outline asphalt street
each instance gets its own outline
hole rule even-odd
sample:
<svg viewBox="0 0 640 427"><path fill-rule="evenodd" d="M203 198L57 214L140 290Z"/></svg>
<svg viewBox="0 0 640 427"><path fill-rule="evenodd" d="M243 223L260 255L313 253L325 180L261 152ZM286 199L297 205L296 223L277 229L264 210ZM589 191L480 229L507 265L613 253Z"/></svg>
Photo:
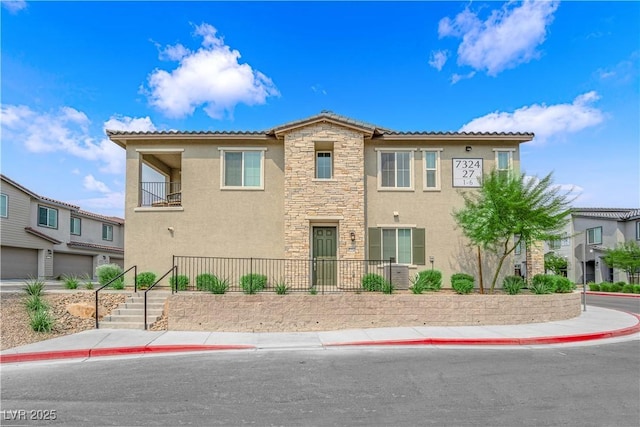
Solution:
<svg viewBox="0 0 640 427"><path fill-rule="evenodd" d="M604 296L591 294L587 294L587 310L590 305L613 309L638 314L640 314L640 298L619 296L610 296L608 295Z"/></svg>
<svg viewBox="0 0 640 427"><path fill-rule="evenodd" d="M1 374L3 425L44 425L55 424L72 426L135 425L343 425L406 426L427 425L450 426L637 426L640 421L639 355L640 341L584 347L503 350L402 348L232 352L77 362L37 363L3 366ZM55 411L56 421L6 419L8 414L42 414Z"/></svg>

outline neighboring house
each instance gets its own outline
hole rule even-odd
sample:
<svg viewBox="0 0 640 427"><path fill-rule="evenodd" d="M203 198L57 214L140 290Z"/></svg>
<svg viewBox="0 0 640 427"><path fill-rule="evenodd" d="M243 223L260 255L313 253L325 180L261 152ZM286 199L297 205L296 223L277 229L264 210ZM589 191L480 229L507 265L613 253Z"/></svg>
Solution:
<svg viewBox="0 0 640 427"><path fill-rule="evenodd" d="M463 200L459 192L479 188L479 177L493 169L518 171L520 160L519 144L532 140L532 133L398 132L324 111L317 115L262 131L157 131L151 132L107 131L108 138L126 150L126 265L162 274L172 266L172 256L269 258L303 260L327 257L340 260L391 259L408 266L412 274L421 269L436 268L443 272L446 284L451 273L476 270L475 253L466 243L452 216L453 209L462 207Z"/></svg>
<svg viewBox="0 0 640 427"><path fill-rule="evenodd" d="M630 241L634 241L640 244L640 209L600 208L573 208L571 214L571 219L563 231L564 239L544 243L544 254L551 252L566 259L568 263L566 274L568 278L577 283L600 282L607 281L611 282L628 280L627 275L624 271L608 267L602 259L607 249L615 248L619 244ZM517 251L515 262L516 274L526 275L525 260L525 247Z"/></svg>
<svg viewBox="0 0 640 427"><path fill-rule="evenodd" d="M124 219L104 216L84 211L77 206L38 195L5 176L1 175L0 202L1 246L1 266L0 273L2 279L57 278L63 275L87 275L94 278L96 266L108 263L114 263L124 266Z"/></svg>

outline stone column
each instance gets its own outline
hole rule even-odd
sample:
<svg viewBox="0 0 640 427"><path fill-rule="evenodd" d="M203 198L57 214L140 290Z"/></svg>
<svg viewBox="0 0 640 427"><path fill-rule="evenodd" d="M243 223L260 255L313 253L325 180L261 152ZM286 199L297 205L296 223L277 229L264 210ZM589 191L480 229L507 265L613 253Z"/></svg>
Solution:
<svg viewBox="0 0 640 427"><path fill-rule="evenodd" d="M529 283L533 277L538 274L545 274L544 264L543 241L534 241L527 244L526 253L526 278Z"/></svg>

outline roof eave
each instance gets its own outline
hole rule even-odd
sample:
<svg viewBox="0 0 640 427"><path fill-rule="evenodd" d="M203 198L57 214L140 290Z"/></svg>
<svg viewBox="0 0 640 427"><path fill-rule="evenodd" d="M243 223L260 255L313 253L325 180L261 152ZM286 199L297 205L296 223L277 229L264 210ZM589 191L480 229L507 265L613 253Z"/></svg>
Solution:
<svg viewBox="0 0 640 427"><path fill-rule="evenodd" d="M271 132L279 139L284 137L284 134L292 131L296 129L320 123L331 123L343 127L351 129L364 134L366 138L371 138L375 132L375 128L364 127L328 117L314 117L312 119L295 123L288 126L278 128L274 128Z"/></svg>
<svg viewBox="0 0 640 427"><path fill-rule="evenodd" d="M407 133L387 134L389 133L376 136L375 140L396 141L394 140L405 141L416 141L420 140L441 141L505 141L521 143L529 142L534 138L534 134L496 134L484 133L480 134L450 133Z"/></svg>

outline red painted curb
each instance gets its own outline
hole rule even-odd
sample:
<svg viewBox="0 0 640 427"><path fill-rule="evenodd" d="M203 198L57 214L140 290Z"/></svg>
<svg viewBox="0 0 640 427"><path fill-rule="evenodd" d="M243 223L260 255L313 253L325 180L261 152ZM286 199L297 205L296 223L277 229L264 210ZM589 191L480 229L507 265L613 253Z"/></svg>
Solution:
<svg viewBox="0 0 640 427"><path fill-rule="evenodd" d="M605 296L614 297L635 298L640 298L640 294L618 293L607 292L593 291L586 291L587 295L592 295Z"/></svg>
<svg viewBox="0 0 640 427"><path fill-rule="evenodd" d="M633 316L638 320L637 324L626 328L610 331L571 335L543 337L517 338L428 338L397 340L360 341L345 343L334 343L324 344L328 347L353 346L392 346L415 345L479 345L494 346L517 345L537 345L560 344L575 342L579 342L624 336L640 332L640 316L633 313L627 313Z"/></svg>
<svg viewBox="0 0 640 427"><path fill-rule="evenodd" d="M153 353L183 352L202 351L233 350L252 349L256 346L246 345L162 345L158 346L117 347L89 349L54 351L11 354L0 355L0 363L12 363L32 361L51 360L77 358L86 358L107 356L126 355Z"/></svg>

